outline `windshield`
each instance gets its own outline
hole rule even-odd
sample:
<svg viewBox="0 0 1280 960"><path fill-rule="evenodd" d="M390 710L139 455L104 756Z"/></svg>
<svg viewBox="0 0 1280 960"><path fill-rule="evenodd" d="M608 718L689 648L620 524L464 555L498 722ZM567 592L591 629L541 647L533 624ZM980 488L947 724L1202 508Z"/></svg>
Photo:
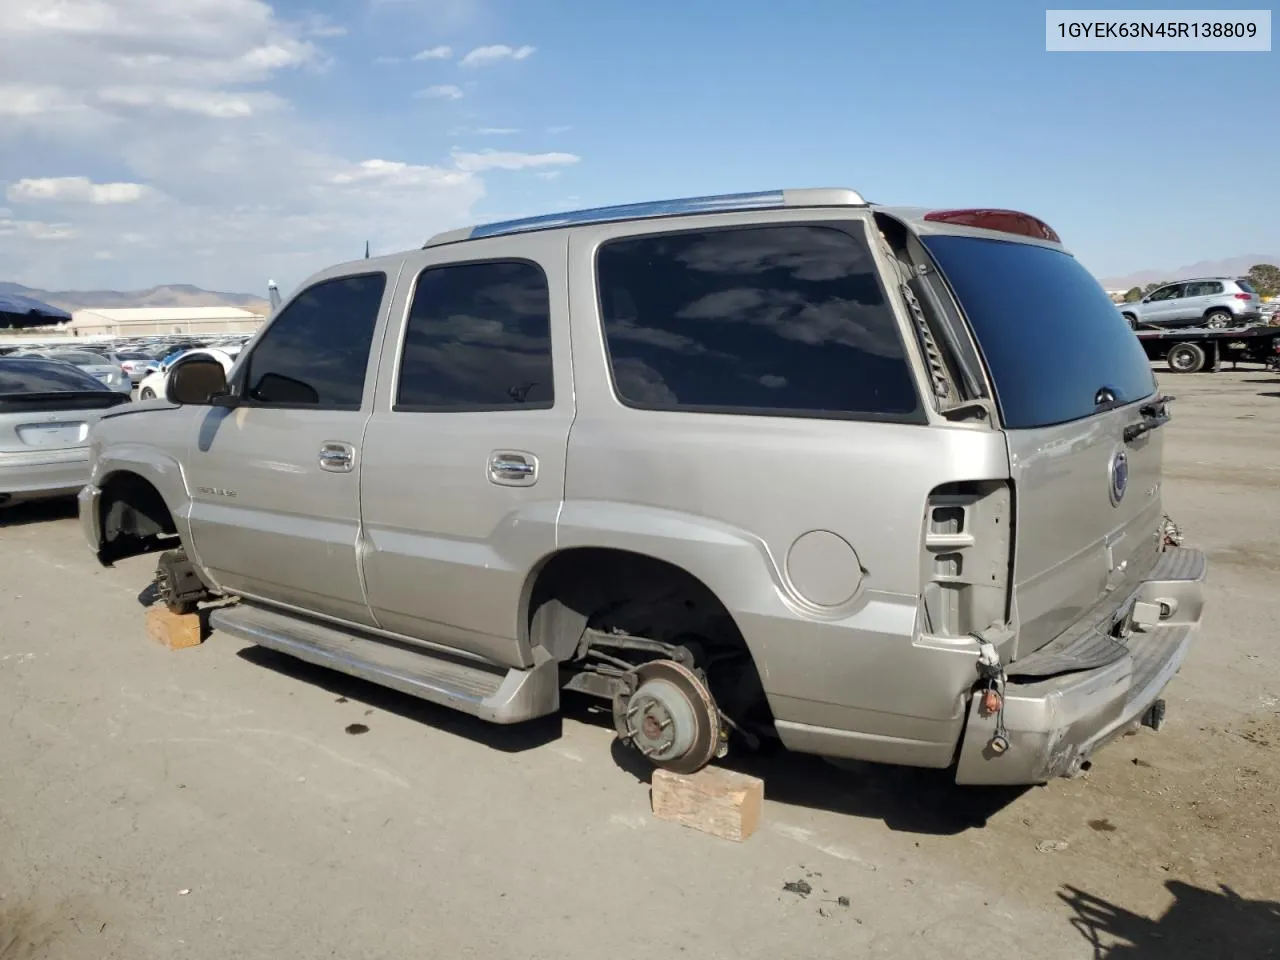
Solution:
<svg viewBox="0 0 1280 960"><path fill-rule="evenodd" d="M1081 419L1096 412L1095 398L1102 387L1108 388L1118 402L1129 403L1153 394L1156 380L1140 343L1096 280L1075 258L1059 250L1033 244L944 235L922 237L963 308L989 368L1005 427L1013 429L1042 427Z"/></svg>
<svg viewBox="0 0 1280 960"><path fill-rule="evenodd" d="M98 381L74 367L43 360L31 359L6 358L0 360L0 395L15 395L66 392L112 392Z"/></svg>

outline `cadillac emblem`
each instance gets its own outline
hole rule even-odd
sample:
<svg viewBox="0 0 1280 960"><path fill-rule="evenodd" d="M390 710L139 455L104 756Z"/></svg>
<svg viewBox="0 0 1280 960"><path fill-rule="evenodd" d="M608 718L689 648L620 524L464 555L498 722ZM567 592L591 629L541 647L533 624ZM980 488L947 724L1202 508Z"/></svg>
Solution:
<svg viewBox="0 0 1280 960"><path fill-rule="evenodd" d="M1126 452L1122 450L1115 453L1109 465L1109 492L1111 501L1114 506L1118 506L1124 498L1127 489L1128 477L1128 461Z"/></svg>

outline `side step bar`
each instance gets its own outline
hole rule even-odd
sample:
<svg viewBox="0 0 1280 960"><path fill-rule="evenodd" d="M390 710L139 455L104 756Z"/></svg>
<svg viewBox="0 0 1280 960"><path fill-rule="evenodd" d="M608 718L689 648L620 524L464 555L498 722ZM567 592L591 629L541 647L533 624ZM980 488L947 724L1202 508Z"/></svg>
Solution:
<svg viewBox="0 0 1280 960"><path fill-rule="evenodd" d="M242 602L212 610L210 618L211 627L246 641L431 702L499 724L517 723L554 713L559 709L558 664L549 658L526 670L496 668L455 660L378 638L351 633L330 625Z"/></svg>

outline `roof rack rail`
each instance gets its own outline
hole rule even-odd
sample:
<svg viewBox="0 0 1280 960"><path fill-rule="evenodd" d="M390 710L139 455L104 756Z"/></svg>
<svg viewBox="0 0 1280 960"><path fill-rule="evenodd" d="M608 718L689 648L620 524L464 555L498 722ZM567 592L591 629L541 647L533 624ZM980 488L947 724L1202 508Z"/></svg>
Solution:
<svg viewBox="0 0 1280 960"><path fill-rule="evenodd" d="M423 249L466 240L551 229L568 226L706 213L789 207L836 206L868 206L867 201L856 191L843 188L803 188L708 196L607 206L476 225L435 234L424 245Z"/></svg>

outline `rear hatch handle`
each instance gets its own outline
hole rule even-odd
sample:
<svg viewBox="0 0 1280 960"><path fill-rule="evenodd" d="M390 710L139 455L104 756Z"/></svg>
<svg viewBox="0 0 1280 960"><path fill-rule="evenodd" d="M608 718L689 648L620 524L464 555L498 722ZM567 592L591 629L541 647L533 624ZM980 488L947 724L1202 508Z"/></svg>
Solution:
<svg viewBox="0 0 1280 960"><path fill-rule="evenodd" d="M1123 435L1126 443L1132 442L1168 422L1170 417L1167 404L1177 398L1167 395L1162 395L1140 407L1139 411L1143 419L1138 422L1127 425L1124 429Z"/></svg>

